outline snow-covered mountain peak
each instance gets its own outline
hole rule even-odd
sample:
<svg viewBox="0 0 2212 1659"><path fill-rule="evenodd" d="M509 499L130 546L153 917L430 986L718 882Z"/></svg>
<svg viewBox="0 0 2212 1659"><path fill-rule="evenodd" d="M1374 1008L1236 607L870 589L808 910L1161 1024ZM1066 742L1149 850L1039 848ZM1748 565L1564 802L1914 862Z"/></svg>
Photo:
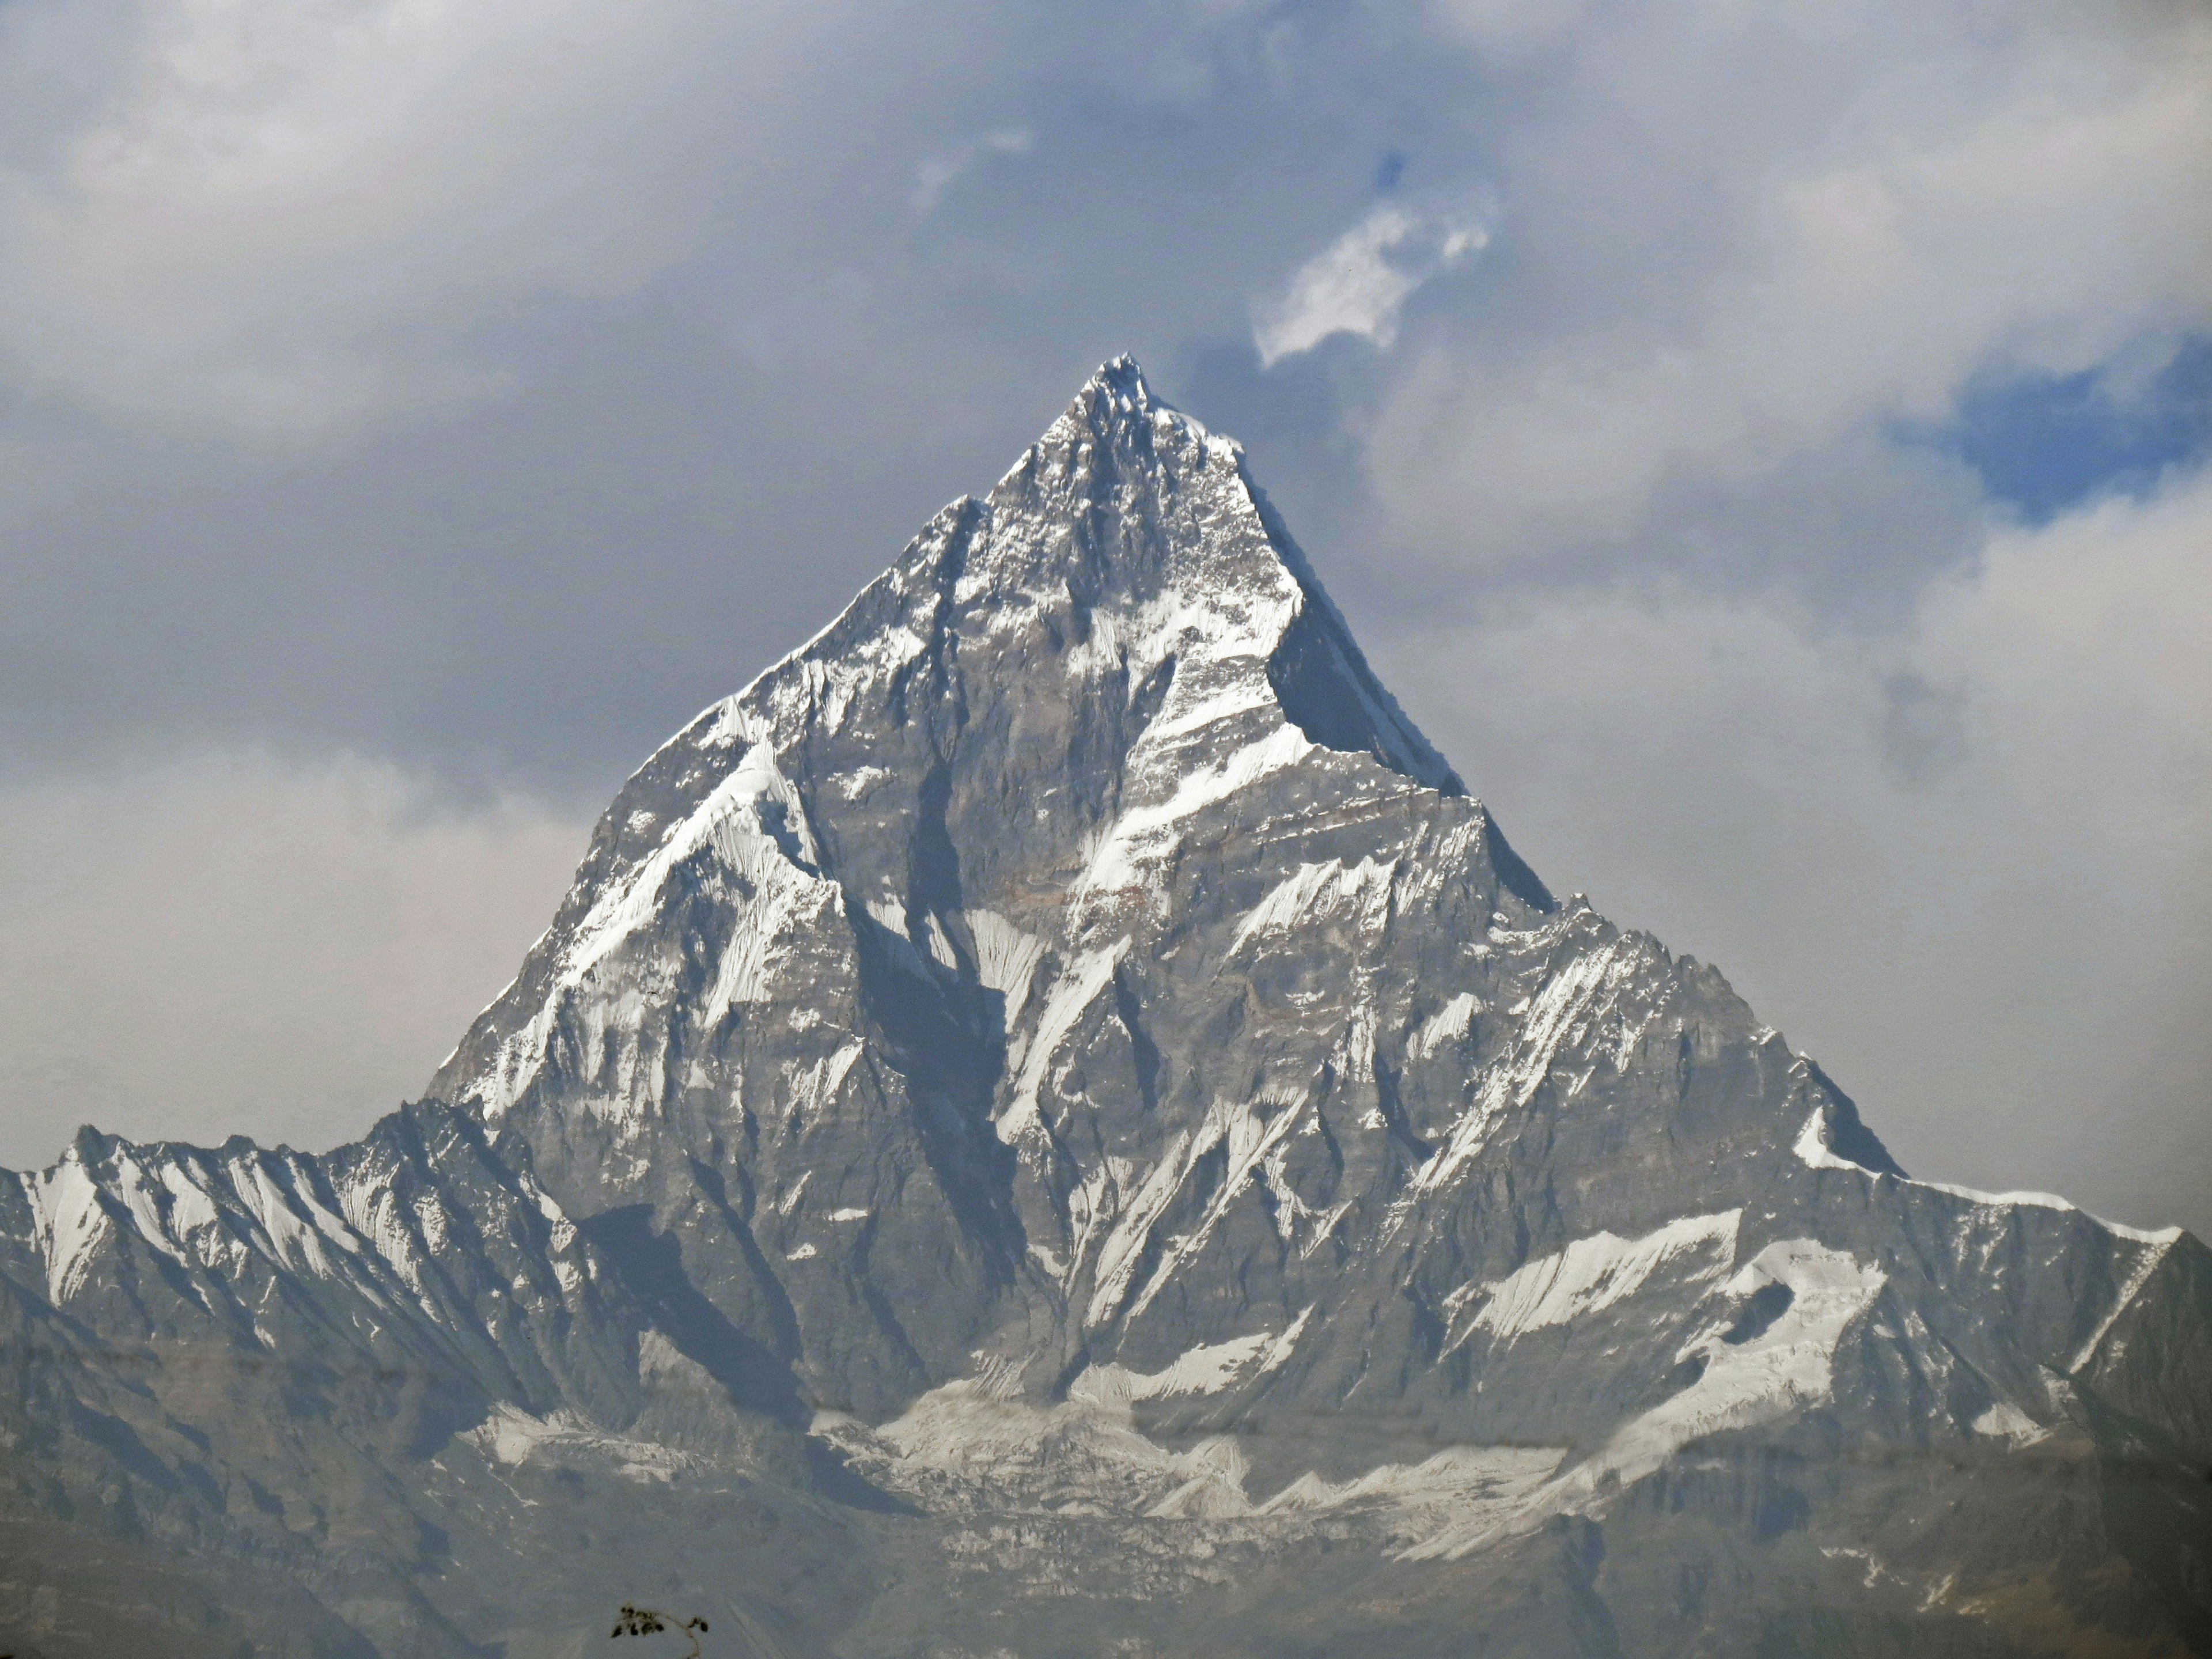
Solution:
<svg viewBox="0 0 2212 1659"><path fill-rule="evenodd" d="M535 1281L554 1297L512 1328L513 1363L554 1375L538 1343L601 1293L596 1247L663 1333L636 1352L721 1364L737 1398L789 1424L841 1413L884 1427L844 1448L909 1492L952 1456L1061 1469L1021 1435L1074 1436L1103 1486L1160 1518L1258 1516L1268 1487L1327 1495L1510 1476L1514 1503L1404 1521L1415 1551L1451 1556L1564 1510L1595 1513L1698 1437L1834 1408L1865 1431L1960 1437L1986 1419L2025 1446L2057 1420L2039 1367L2090 1376L2194 1260L2050 1209L2005 1212L1900 1180L1847 1099L1755 1020L1718 973L1546 891L1382 688L1233 447L1169 407L1126 359L1107 365L988 495L954 501L826 629L664 744L613 803L554 925L434 1081L438 1156L225 1163L186 1183L217 1194L220 1231L180 1230L158 1202L134 1229L183 1273L236 1251L371 1310L403 1295L441 1331ZM71 1167L23 1198L19 1235L72 1308L106 1293L99 1264L149 1180L101 1174L95 1194ZM2027 1266L1973 1255L1995 1316L1963 1319L1929 1288L2006 1227L2073 1261L2086 1294L2045 1303ZM556 1254L446 1292L419 1267L487 1208L514 1247ZM641 1410L628 1362L593 1350L590 1384L604 1429ZM1335 1425L1357 1419L1391 1455L1347 1462ZM365 1208L379 1184L422 1182L405 1212ZM998 1463L993 1502L1029 1502Z"/></svg>
<svg viewBox="0 0 2212 1659"><path fill-rule="evenodd" d="M0 1180L0 1437L37 1534L68 1513L291 1564L394 1653L556 1648L548 1614L473 1598L557 1599L603 1565L622 1595L690 1562L719 1594L754 1559L763 1651L1060 1650L1088 1622L1103 1652L1373 1649L1373 1609L1402 1602L1420 1623L1381 1645L1424 1652L1480 1628L1499 1652L1620 1659L1613 1609L1652 1653L2059 1651L1972 1621L2118 1619L2120 1631L2212 1632L2172 1597L2203 1577L2201 1472L2212 1459L2212 1259L2194 1239L2106 1228L2056 1199L1909 1181L1821 1071L1754 1018L1718 971L1546 890L1382 690L1232 446L1170 409L1125 358L1107 364L988 495L951 502L824 631L684 727L620 791L550 929L415 1104L331 1153L131 1145L87 1132L52 1169ZM1819 1623L1706 1627L1719 1604ZM416 1642L432 1600L475 1635ZM876 1634L848 1629L847 1583L875 1598ZM819 1522L831 1571L791 1565Z"/></svg>
<svg viewBox="0 0 2212 1659"><path fill-rule="evenodd" d="M1121 354L1103 363L1085 383L1067 408L1046 434L1048 442L1069 431L1082 431L1094 439L1109 439L1117 428L1142 429L1154 423L1178 428L1203 440L1207 434L1203 425L1159 395L1133 355ZM1233 452L1237 447L1231 441L1216 440Z"/></svg>
<svg viewBox="0 0 2212 1659"><path fill-rule="evenodd" d="M528 999L527 1030L505 1031L495 1061L481 1024L433 1085L499 1114L530 1080L554 1031L539 1018L557 986L573 985L662 910L664 876L704 849L744 893L784 892L811 913L834 890L853 915L899 917L892 930L926 957L958 960L961 948L927 938L912 848L876 842L886 813L932 812L933 779L967 771L992 793L1018 786L1029 804L1014 836L1047 868L1075 929L1108 945L1133 906L1164 921L1162 878L1194 824L1236 799L1292 778L1348 800L1410 787L1455 798L1465 789L1373 676L1341 617L1246 475L1242 451L1162 400L1131 358L1106 363L986 497L961 497L936 515L891 566L817 636L686 726L635 775L603 821L568 903L510 995ZM720 979L708 1006L721 1010L759 984L757 963ZM1520 891L1549 902L1499 842ZM973 830L1004 842L1013 821L1000 818ZM1073 738L1036 750L1043 732Z"/></svg>

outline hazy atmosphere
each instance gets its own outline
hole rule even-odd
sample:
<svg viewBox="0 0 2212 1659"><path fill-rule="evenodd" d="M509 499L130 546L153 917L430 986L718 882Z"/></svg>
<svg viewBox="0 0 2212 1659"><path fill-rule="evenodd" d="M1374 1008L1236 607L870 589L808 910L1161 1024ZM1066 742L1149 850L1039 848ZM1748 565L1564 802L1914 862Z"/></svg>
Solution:
<svg viewBox="0 0 2212 1659"><path fill-rule="evenodd" d="M1838 1081L1913 1173L1984 1188L2055 1189L2123 1222L2212 1225L2212 15L2197 4L1347 4L887 5L392 0L9 0L0 22L0 1161L46 1164L82 1121L137 1136L337 1142L423 1085L550 916L597 811L660 738L825 623L943 501L993 482L1107 356L1133 351L1168 398L1237 438L1390 685L1547 882L1706 960Z"/></svg>

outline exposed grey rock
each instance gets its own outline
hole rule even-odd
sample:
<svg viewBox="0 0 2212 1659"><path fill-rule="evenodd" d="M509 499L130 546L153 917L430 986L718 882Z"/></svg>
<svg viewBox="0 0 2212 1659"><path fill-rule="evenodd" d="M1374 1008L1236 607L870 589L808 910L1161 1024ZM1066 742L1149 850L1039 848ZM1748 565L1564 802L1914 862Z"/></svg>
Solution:
<svg viewBox="0 0 2212 1659"><path fill-rule="evenodd" d="M2040 1195L1990 1196L1909 1180L1832 1081L1754 1018L1717 971L1549 893L1384 690L1228 442L1162 404L1127 361L1109 364L988 496L950 506L828 630L672 738L609 808L554 925L436 1076L428 1100L331 1155L132 1146L87 1131L53 1170L0 1182L9 1524L172 1564L216 1607L250 1567L312 1611L275 1622L300 1652L580 1651L605 1603L688 1596L763 1653L1589 1653L2172 1651L2212 1639L2212 1259L2193 1237L2115 1228ZM88 1652L59 1623L33 1630L0 1582L0 1628Z"/></svg>

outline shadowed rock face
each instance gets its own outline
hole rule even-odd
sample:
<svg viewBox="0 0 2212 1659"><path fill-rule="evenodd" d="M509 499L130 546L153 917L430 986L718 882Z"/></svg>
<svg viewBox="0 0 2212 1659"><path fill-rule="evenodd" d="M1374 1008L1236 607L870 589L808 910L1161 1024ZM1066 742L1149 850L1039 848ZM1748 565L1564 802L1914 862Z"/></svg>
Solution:
<svg viewBox="0 0 2212 1659"><path fill-rule="evenodd" d="M553 926L432 1081L431 1097L331 1155L133 1146L87 1132L53 1170L0 1181L0 1416L21 1562L0 1585L0 1630L59 1654L130 1639L176 1651L579 1652L605 1602L682 1600L764 1654L1486 1652L1522 1654L2177 1652L2212 1639L2212 1258L2186 1235L2131 1233L2038 1194L1995 1197L1909 1181L1829 1079L1753 1018L1717 972L1548 892L1386 693L1227 442L1160 403L1127 360L1108 365L986 497L955 502L824 633L670 739L609 808ZM113 1589L143 1571L185 1587L148 1600Z"/></svg>

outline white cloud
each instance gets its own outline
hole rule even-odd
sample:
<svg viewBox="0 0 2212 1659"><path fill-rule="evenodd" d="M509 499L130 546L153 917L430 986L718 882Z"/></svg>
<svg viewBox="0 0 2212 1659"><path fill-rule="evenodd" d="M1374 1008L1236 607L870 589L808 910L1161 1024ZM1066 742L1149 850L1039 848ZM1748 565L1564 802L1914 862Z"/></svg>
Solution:
<svg viewBox="0 0 2212 1659"><path fill-rule="evenodd" d="M1938 583L1902 635L1881 640L1804 630L1759 605L1679 591L1656 600L1589 591L1388 652L1431 729L1534 865L1557 887L1586 887L1607 914L1721 965L1756 1009L1832 1072L1910 1168L1984 1187L2057 1189L2119 1218L2212 1229L2203 1128L2212 1104L2212 1037L2201 1016L2212 958L2212 474L2197 474L2148 503L2114 501L2037 530L1999 529L1980 571Z"/></svg>
<svg viewBox="0 0 2212 1659"><path fill-rule="evenodd" d="M94 82L98 92L62 110L37 97L49 123L0 160L0 274L11 296L0 325L0 355L18 382L130 417L288 438L466 401L508 387L508 370L473 347L477 336L531 306L627 295L684 258L724 184L705 161L773 138L785 98L778 77L796 41L838 21L841 6L750 6L738 15L693 0L455 5L435 0L149 0L110 14L115 39L86 64L51 7L13 8L0 27L0 94L32 97L49 78Z"/></svg>
<svg viewBox="0 0 2212 1659"><path fill-rule="evenodd" d="M1297 270L1280 296L1255 307L1253 338L1264 367L1310 349L1334 334L1352 334L1387 349L1395 341L1403 306L1419 287L1480 250L1490 240L1487 229L1472 218L1419 216L1395 204L1385 203Z"/></svg>
<svg viewBox="0 0 2212 1659"><path fill-rule="evenodd" d="M15 782L0 789L0 912L9 921L0 966L0 1164L19 1167L51 1162L81 1121L131 1134L219 1140L234 1133L320 1147L358 1133L376 1116L418 1091L477 1010L499 993L551 914L585 842L586 826L517 797L466 810L442 805L425 783L390 765L344 758L303 770L252 753L202 753L141 770Z"/></svg>
<svg viewBox="0 0 2212 1659"><path fill-rule="evenodd" d="M1467 565L1696 560L1717 543L1756 540L1781 564L1847 561L1895 533L1900 511L1946 536L1957 508L1952 485L1881 435L1898 420L1942 422L1976 370L2014 362L2069 370L2105 362L2146 337L2212 326L2212 16L2197 9L2104 6L2084 14L2033 5L1999 36L1970 8L1912 9L1862 0L1805 12L1720 7L1559 9L1540 53L1517 33L1504 74L1526 113L1501 137L1498 170L1513 231L1493 253L1484 307L1424 337L1424 351L1388 396L1370 438L1374 479L1407 543ZM1498 50L1494 7L1447 9L1485 52Z"/></svg>

